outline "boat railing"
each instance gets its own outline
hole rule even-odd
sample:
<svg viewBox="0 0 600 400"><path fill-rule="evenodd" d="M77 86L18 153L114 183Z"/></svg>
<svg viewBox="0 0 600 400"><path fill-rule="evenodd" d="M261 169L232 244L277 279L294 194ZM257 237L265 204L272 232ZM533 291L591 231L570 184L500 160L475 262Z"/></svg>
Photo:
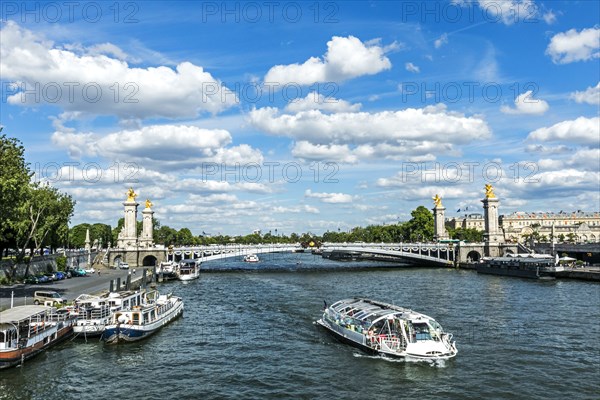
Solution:
<svg viewBox="0 0 600 400"><path fill-rule="evenodd" d="M379 344L382 349L395 350L393 351L400 349L401 347L402 341L398 336L394 335L385 334L383 335L379 335L376 337Z"/></svg>

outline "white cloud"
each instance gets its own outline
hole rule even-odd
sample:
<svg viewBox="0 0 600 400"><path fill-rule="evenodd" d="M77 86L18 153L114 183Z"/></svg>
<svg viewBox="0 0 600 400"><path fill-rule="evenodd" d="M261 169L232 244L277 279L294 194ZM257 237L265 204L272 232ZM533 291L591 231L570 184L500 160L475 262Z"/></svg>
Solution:
<svg viewBox="0 0 600 400"><path fill-rule="evenodd" d="M502 21L505 25L510 25L517 22L530 21L535 21L535 18L538 14L538 10L536 5L533 0L478 0L477 3L486 17L487 21ZM470 6L473 2L462 0L452 0L453 3L463 6Z"/></svg>
<svg viewBox="0 0 600 400"><path fill-rule="evenodd" d="M549 141L565 141L571 143L576 143L594 145L598 145L600 138L600 118L597 117L593 118L580 117L574 120L568 120L557 123L550 127L546 127L540 128L530 133L527 138L528 140Z"/></svg>
<svg viewBox="0 0 600 400"><path fill-rule="evenodd" d="M434 41L434 45L436 49L437 49L448 43L448 35L447 33L443 33L439 38Z"/></svg>
<svg viewBox="0 0 600 400"><path fill-rule="evenodd" d="M302 205L300 206L286 207L280 206L276 206L271 209L275 213L304 213L319 214L320 210L317 208L312 206L306 205Z"/></svg>
<svg viewBox="0 0 600 400"><path fill-rule="evenodd" d="M546 54L550 56L553 62L559 64L565 64L580 61L586 61L600 57L600 28L596 27L584 29L580 32L574 29L554 35L551 39L549 44L546 50Z"/></svg>
<svg viewBox="0 0 600 400"><path fill-rule="evenodd" d="M292 151L292 155L297 158L305 160L314 161L326 160L330 162L351 163L356 163L358 160L357 156L352 153L352 151L348 145L324 144L313 144L307 141L302 140L295 143Z"/></svg>
<svg viewBox="0 0 600 400"><path fill-rule="evenodd" d="M571 168L565 169L561 169L539 172L528 179L510 180L506 180L504 184L510 189L508 191L516 197L523 194L540 199L541 191L547 192L544 196L551 197L555 196L559 193L567 193L570 195L578 191L598 191L598 183L600 179L600 172L596 171L587 171Z"/></svg>
<svg viewBox="0 0 600 400"><path fill-rule="evenodd" d="M362 106L360 103L352 104L347 101L330 97L327 98L322 94L315 92L311 92L304 98L297 99L291 102L285 107L284 111L291 113L295 113L308 110L320 110L330 112L354 112L359 111Z"/></svg>
<svg viewBox="0 0 600 400"><path fill-rule="evenodd" d="M292 137L301 140L324 144L334 143L338 144L349 143L355 144L376 143L390 141L397 143L404 140L429 140L443 143L445 139L455 143L464 143L490 137L491 132L485 121L478 117L467 117L462 113L449 112L443 104L418 109L410 108L398 111L384 111L373 113L368 112L324 114L318 110L304 111L294 115L280 114L277 108L270 107L255 109L249 113L250 123L269 134Z"/></svg>
<svg viewBox="0 0 600 400"><path fill-rule="evenodd" d="M549 106L547 102L543 100L537 99L533 99L532 94L533 92L530 90L518 96L515 100L515 109L508 106L502 106L500 109L501 112L508 114L528 114L539 115L543 114L548 110Z"/></svg>
<svg viewBox="0 0 600 400"><path fill-rule="evenodd" d="M305 192L305 197L312 198L316 198L325 203L331 203L335 204L346 203L351 203L354 198L351 194L338 193L312 192L309 188Z"/></svg>
<svg viewBox="0 0 600 400"><path fill-rule="evenodd" d="M90 133L55 132L52 136L52 142L57 146L67 148L73 157L83 154L143 162L153 162L157 166L175 168L193 168L202 162L225 163L231 165L237 163L262 162L262 153L246 144L228 147L232 141L231 136L227 130L213 129L204 129L192 126L178 125L154 125L134 130L125 130L112 133L103 136Z"/></svg>
<svg viewBox="0 0 600 400"><path fill-rule="evenodd" d="M394 45L383 47L372 41L364 43L354 36L342 37L334 36L327 44L328 50L322 58L316 57L311 57L302 64L276 65L269 70L264 78L264 82L276 82L282 85L289 83L293 83L301 85L309 85L319 82L338 82L366 75L372 75L391 68L391 61L385 56L385 52L398 46Z"/></svg>
<svg viewBox="0 0 600 400"><path fill-rule="evenodd" d="M415 73L420 73L420 68L412 63L413 62L409 62L405 64L405 69L410 72Z"/></svg>
<svg viewBox="0 0 600 400"><path fill-rule="evenodd" d="M573 94L572 92L569 97L574 100L578 103L586 103L592 105L600 105L600 82L594 87L589 87L584 91L581 92L576 90Z"/></svg>
<svg viewBox="0 0 600 400"><path fill-rule="evenodd" d="M543 18L545 22L549 25L550 25L556 22L557 18L555 13L551 10L550 10L543 14Z"/></svg>
<svg viewBox="0 0 600 400"><path fill-rule="evenodd" d="M70 112L79 112L94 115L115 115L123 119L162 117L172 118L195 117L204 112L217 113L237 103L237 96L201 67L188 62L180 63L174 70L164 66L141 68L131 68L125 60L129 57L119 48L109 43L103 43L84 49L77 45L60 47L9 20L1 30L2 44L0 48L0 68L4 80L22 82L21 91L8 96L8 102L15 105L32 106L42 103L54 104ZM23 93L22 89L37 92L38 96Z"/></svg>
<svg viewBox="0 0 600 400"><path fill-rule="evenodd" d="M304 111L292 115L280 113L278 109L269 107L257 109L250 112L249 119L252 125L269 134L291 137L296 140L292 152L295 157L306 160L318 160L347 163L354 163L366 159L376 160L383 159L421 161L433 160L440 151L449 154L459 155L453 146L491 137L491 133L487 123L479 117L468 117L461 113L449 112L443 104L418 109L407 109L399 111L385 111L374 113L363 112L349 113L345 112L325 114L318 110Z"/></svg>

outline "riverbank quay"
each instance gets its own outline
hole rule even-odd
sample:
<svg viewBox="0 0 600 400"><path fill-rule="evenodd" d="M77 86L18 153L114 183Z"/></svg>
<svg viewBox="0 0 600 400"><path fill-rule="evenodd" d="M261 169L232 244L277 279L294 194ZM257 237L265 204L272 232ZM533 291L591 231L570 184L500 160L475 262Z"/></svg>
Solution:
<svg viewBox="0 0 600 400"><path fill-rule="evenodd" d="M591 281L600 282L600 266L592 266L588 267L568 267L563 271L556 272L555 277L558 279L569 279ZM458 263L458 269L475 270L478 263Z"/></svg>
<svg viewBox="0 0 600 400"><path fill-rule="evenodd" d="M68 300L73 300L81 294L86 293L92 294L109 290L110 281L120 279L125 282L130 271L124 270L101 268L100 274L96 273L81 277L76 277L44 284L17 284L0 286L0 311L11 307L11 296L13 306L28 305L33 304L34 291L45 290L55 291Z"/></svg>

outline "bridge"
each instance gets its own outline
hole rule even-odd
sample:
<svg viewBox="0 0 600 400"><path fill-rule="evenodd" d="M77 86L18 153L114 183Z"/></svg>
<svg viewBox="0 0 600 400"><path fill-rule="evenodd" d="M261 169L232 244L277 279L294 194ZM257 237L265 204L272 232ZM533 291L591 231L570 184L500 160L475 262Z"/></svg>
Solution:
<svg viewBox="0 0 600 400"><path fill-rule="evenodd" d="M455 244L421 243L327 243L322 245L320 249L325 255L333 253L355 254L391 257L413 263L436 266L453 266L455 257ZM192 258L206 261L219 260L236 257L242 257L249 254L257 254L291 252L298 252L306 250L298 244L260 244L258 245L241 245L178 247L166 254L166 259L175 261ZM308 248L309 251L314 249Z"/></svg>

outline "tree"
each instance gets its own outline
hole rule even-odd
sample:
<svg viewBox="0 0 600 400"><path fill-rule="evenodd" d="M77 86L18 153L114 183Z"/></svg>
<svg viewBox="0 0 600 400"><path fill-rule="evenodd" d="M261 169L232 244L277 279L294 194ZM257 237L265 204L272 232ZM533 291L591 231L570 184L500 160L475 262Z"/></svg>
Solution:
<svg viewBox="0 0 600 400"><path fill-rule="evenodd" d="M467 242L474 242L476 243L483 242L484 236L484 231L480 231L476 229L472 228L466 228L458 227L460 228L453 229L449 228L448 231L450 238L459 240Z"/></svg>
<svg viewBox="0 0 600 400"><path fill-rule="evenodd" d="M49 234L57 229L62 225L66 225L73 214L75 203L70 195L61 193L55 188L45 185L35 183L28 185L26 200L18 210L20 218L16 225L17 237L17 243L21 249L17 256L17 262L23 261L25 257L25 250L28 248L32 250L31 255L35 254L35 251L42 249ZM29 264L28 262L25 274L27 276L29 269Z"/></svg>
<svg viewBox="0 0 600 400"><path fill-rule="evenodd" d="M433 239L434 231L434 222L433 215L430 210L423 206L419 206L411 212L412 219L402 225L403 236L405 241L427 241Z"/></svg>
<svg viewBox="0 0 600 400"><path fill-rule="evenodd" d="M194 237L190 230L187 228L183 228L178 231L176 236L177 238L177 244L182 245L192 245L194 241Z"/></svg>
<svg viewBox="0 0 600 400"><path fill-rule="evenodd" d="M21 217L20 210L26 200L30 182L31 173L28 165L25 161L24 152L24 148L18 140L14 138L9 138L2 134L0 137L0 242L14 244L16 237L16 225ZM0 258L2 253L0 250Z"/></svg>

